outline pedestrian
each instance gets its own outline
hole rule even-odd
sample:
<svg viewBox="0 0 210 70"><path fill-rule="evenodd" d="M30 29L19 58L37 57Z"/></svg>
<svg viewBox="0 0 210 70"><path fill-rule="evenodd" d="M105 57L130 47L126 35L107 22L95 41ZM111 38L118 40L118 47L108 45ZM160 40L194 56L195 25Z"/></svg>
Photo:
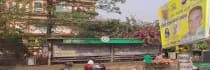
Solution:
<svg viewBox="0 0 210 70"><path fill-rule="evenodd" d="M26 53L24 53L24 64L27 64L27 60L28 54Z"/></svg>
<svg viewBox="0 0 210 70"><path fill-rule="evenodd" d="M158 60L162 60L163 58L163 56L160 52L156 57L155 59Z"/></svg>
<svg viewBox="0 0 210 70"><path fill-rule="evenodd" d="M149 69L147 68L151 69L150 65L151 67L151 62L152 58L151 55L147 54L145 55L144 56L144 60L146 69Z"/></svg>

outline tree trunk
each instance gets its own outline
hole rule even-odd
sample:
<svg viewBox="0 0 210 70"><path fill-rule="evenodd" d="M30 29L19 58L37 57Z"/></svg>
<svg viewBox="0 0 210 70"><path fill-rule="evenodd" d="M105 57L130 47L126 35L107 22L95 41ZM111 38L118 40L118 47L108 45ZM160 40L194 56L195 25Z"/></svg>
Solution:
<svg viewBox="0 0 210 70"><path fill-rule="evenodd" d="M52 30L51 32L51 30L53 26L55 23L54 19L53 21L54 16L55 12L54 14L55 10L55 4L53 3L56 3L56 0L47 0L47 15L48 19L47 30L47 36L46 34L47 38L51 37Z"/></svg>
<svg viewBox="0 0 210 70"><path fill-rule="evenodd" d="M55 23L55 19L54 21L53 19L55 15L55 10L56 0L47 0L47 16L48 20L47 29L47 36L46 34L47 39L51 37L52 30L51 32L51 30ZM48 49L49 49L48 61L48 65L51 65L51 57L52 49L51 51L52 47L50 45ZM49 43L48 39L47 42L48 43Z"/></svg>

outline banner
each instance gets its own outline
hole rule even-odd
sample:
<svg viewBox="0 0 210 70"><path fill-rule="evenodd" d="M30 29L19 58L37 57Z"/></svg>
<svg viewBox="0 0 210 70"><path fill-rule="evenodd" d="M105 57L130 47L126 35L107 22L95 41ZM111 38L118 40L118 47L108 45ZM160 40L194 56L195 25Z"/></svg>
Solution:
<svg viewBox="0 0 210 70"><path fill-rule="evenodd" d="M195 41L200 40L207 38L209 32L207 20L208 10L208 0L172 0L167 3L159 8L159 12L160 28L161 34L162 48L167 48L179 45L190 43Z"/></svg>
<svg viewBox="0 0 210 70"><path fill-rule="evenodd" d="M48 56L48 51L49 53L48 48L48 46L44 46L42 52L43 50L42 57L47 58Z"/></svg>

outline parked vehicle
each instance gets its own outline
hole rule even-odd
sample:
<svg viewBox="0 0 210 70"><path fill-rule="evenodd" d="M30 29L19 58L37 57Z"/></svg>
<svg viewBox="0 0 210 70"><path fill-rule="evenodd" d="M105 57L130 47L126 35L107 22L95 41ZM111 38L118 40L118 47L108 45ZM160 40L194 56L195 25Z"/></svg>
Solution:
<svg viewBox="0 0 210 70"><path fill-rule="evenodd" d="M65 62L64 65L65 63L65 67L59 70L71 70L72 65L73 67L73 62Z"/></svg>

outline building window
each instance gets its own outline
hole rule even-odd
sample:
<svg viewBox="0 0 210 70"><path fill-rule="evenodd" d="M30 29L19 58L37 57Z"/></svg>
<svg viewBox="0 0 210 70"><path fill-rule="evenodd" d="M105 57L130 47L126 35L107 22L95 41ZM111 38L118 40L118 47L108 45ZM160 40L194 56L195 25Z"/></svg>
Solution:
<svg viewBox="0 0 210 70"><path fill-rule="evenodd" d="M38 2L35 2L34 4L34 8L43 8L42 3Z"/></svg>
<svg viewBox="0 0 210 70"><path fill-rule="evenodd" d="M39 26L38 28L41 33L46 33L47 31L47 27L45 26Z"/></svg>
<svg viewBox="0 0 210 70"><path fill-rule="evenodd" d="M66 6L66 2L58 2L56 5L56 12L71 12L72 8L71 6Z"/></svg>
<svg viewBox="0 0 210 70"><path fill-rule="evenodd" d="M35 12L39 12L43 11L43 0L35 0L33 3L34 10Z"/></svg>
<svg viewBox="0 0 210 70"><path fill-rule="evenodd" d="M26 4L25 9L26 7L26 12L29 12L30 11L29 6L29 4Z"/></svg>
<svg viewBox="0 0 210 70"><path fill-rule="evenodd" d="M51 31L52 33L56 33L56 27L52 27Z"/></svg>
<svg viewBox="0 0 210 70"><path fill-rule="evenodd" d="M0 0L0 4L3 4L3 0Z"/></svg>
<svg viewBox="0 0 210 70"><path fill-rule="evenodd" d="M29 26L29 33L46 33L47 31L47 27L45 26L36 26L33 25Z"/></svg>
<svg viewBox="0 0 210 70"><path fill-rule="evenodd" d="M6 2L6 0L0 0L0 4L5 4Z"/></svg>

